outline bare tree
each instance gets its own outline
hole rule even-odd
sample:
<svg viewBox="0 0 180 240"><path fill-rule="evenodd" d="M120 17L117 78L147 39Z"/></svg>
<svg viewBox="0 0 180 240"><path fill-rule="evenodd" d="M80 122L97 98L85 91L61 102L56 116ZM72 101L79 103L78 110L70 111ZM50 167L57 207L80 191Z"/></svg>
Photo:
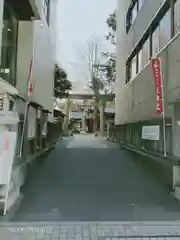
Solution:
<svg viewBox="0 0 180 240"><path fill-rule="evenodd" d="M87 42L86 50L85 50L84 54L81 55L81 60L83 60L87 67L89 82L89 86L93 91L95 96L94 99L94 132L96 131L98 119L99 107L98 109L99 103L100 90L102 87L101 80L99 75L99 71L98 67L97 67L99 63L98 58L98 44L97 39L93 38L91 40Z"/></svg>

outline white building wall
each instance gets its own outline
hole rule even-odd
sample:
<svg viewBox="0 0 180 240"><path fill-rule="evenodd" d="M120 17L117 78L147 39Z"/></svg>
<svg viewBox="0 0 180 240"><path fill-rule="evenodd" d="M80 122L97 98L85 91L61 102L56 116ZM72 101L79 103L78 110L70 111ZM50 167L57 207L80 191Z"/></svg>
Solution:
<svg viewBox="0 0 180 240"><path fill-rule="evenodd" d="M50 22L49 26L44 16L44 20L38 20L26 22L20 22L19 25L18 46L17 69L17 87L20 92L21 96L27 95L27 84L29 72L30 62L34 52L32 75L33 91L31 98L33 101L38 103L50 111L52 111L52 106L54 91L54 70L55 64L56 42L56 34L55 36L56 28L56 0L51 0L50 13Z"/></svg>
<svg viewBox="0 0 180 240"><path fill-rule="evenodd" d="M31 106L29 107L28 120L28 139L32 139L35 138L36 134L36 126L37 112L35 108Z"/></svg>
<svg viewBox="0 0 180 240"><path fill-rule="evenodd" d="M54 62L53 47L54 47L51 41L51 33L46 21L40 21L35 21L34 26L34 52L33 73L32 71L33 87L32 100L38 103L44 107L45 109L52 110L53 86L54 88Z"/></svg>
<svg viewBox="0 0 180 240"><path fill-rule="evenodd" d="M17 56L17 63L16 82L16 87L19 91L21 96L25 97L27 96L28 84L28 78L30 66L30 62L32 57L33 41L33 25L31 22L25 21L20 21L18 27L18 37Z"/></svg>
<svg viewBox="0 0 180 240"><path fill-rule="evenodd" d="M1 39L2 41L2 35L3 21L3 12L4 0L0 0L0 50L1 48L1 41L2 43ZM0 52L0 61L1 59L1 50Z"/></svg>
<svg viewBox="0 0 180 240"><path fill-rule="evenodd" d="M124 113L128 103L126 97L127 96L126 91L125 83L126 71L126 63L125 65L126 59L125 60L126 52L126 40L125 42L126 34L126 13L131 0L118 0L117 17L117 41L116 54L117 58L116 71L117 72L116 77L116 83L115 81L116 86L115 93L116 93L115 102L115 124L118 125L123 122L123 119Z"/></svg>
<svg viewBox="0 0 180 240"><path fill-rule="evenodd" d="M41 104L42 106L50 111L52 111L53 106L52 105L54 93L54 73L55 65L56 43L56 18L57 0L50 0L50 21L48 26L46 19L39 21L35 21L34 32L35 30L34 39L35 53L34 58L35 58L33 75L34 83L33 100Z"/></svg>

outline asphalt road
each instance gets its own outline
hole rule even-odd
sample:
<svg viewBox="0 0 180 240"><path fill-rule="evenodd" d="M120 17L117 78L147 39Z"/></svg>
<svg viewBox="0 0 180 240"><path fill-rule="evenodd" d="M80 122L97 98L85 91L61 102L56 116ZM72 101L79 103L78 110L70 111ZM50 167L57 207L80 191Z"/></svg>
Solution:
<svg viewBox="0 0 180 240"><path fill-rule="evenodd" d="M174 221L180 219L180 207L165 188L153 178L151 174L132 161L133 155L121 149L115 144L110 144L103 140L90 135L79 135L59 142L54 150L42 160L36 163L25 186L23 191L24 197L20 208L11 220L14 221L101 221Z"/></svg>

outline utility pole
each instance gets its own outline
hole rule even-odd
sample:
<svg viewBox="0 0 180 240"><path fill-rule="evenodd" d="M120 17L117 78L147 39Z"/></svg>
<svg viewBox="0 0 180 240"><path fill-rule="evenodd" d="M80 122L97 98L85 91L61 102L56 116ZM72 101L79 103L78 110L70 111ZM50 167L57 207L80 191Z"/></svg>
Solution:
<svg viewBox="0 0 180 240"><path fill-rule="evenodd" d="M92 50L92 56L91 75L92 87L94 91L95 94L95 84L94 77L95 73L94 75L94 70L95 70L93 65L94 65L96 57L96 47L94 47L94 43L93 41ZM96 96L94 97L93 108L93 131L95 134L96 130L96 109L95 111L96 107Z"/></svg>
<svg viewBox="0 0 180 240"><path fill-rule="evenodd" d="M95 94L94 103L94 118L93 118L94 120L93 129L95 133L97 129L97 116L98 110L97 112L98 106L98 92L97 85L96 81L98 73L97 68L93 67L96 65L97 65L98 57L97 59L98 51L98 47L96 42L95 45L93 48L93 52L94 52L93 56L92 67L92 81L93 89Z"/></svg>

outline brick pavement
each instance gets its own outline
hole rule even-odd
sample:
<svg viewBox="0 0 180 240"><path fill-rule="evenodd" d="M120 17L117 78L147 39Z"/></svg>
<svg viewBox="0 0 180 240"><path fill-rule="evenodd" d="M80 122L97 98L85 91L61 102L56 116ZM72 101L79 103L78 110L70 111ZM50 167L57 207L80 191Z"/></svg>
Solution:
<svg viewBox="0 0 180 240"><path fill-rule="evenodd" d="M33 222L29 223L13 223L1 224L0 229L0 239L3 240L68 240L108 240L135 239L148 240L152 239L161 240L165 240L180 239L180 222L153 222L149 223L137 222L76 222L69 223L65 222L57 222L51 223L41 222Z"/></svg>

